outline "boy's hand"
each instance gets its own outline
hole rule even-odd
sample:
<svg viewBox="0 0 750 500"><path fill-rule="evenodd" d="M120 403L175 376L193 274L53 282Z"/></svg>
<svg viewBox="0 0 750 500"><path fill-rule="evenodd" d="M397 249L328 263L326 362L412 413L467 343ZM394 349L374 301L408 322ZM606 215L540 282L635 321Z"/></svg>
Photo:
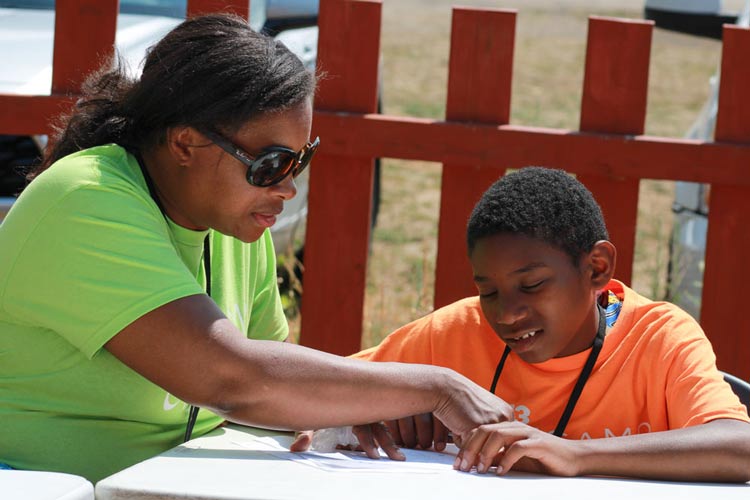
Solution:
<svg viewBox="0 0 750 500"><path fill-rule="evenodd" d="M382 448L388 457L392 460L404 461L406 458L399 449L389 431L388 427L381 422L371 424L354 426L352 431L359 441L359 447L366 453L368 457L376 459L380 457L378 447Z"/></svg>
<svg viewBox="0 0 750 500"><path fill-rule="evenodd" d="M430 413L427 413L391 421L385 422L396 445L404 446L408 448L414 448L418 445L421 448L426 450L433 447L437 451L442 451L446 448L446 443L450 442L448 430L442 422Z"/></svg>
<svg viewBox="0 0 750 500"><path fill-rule="evenodd" d="M491 466L497 466L497 474L503 474L512 469L561 476L576 476L579 471L575 442L561 438L516 421L483 425L470 432L466 438L457 457L453 468L469 472L474 465L479 473L486 473Z"/></svg>
<svg viewBox="0 0 750 500"><path fill-rule="evenodd" d="M344 442L337 441L323 444L324 449L319 451L333 451L333 449L355 449L363 451L369 458L380 459L378 448L382 448L388 457L393 460L404 461L405 457L392 438L386 425L380 422L370 424L353 426L350 433L348 428L341 428L325 429L318 431L302 431L295 434L295 440L290 446L290 452L304 452L310 448L315 438L315 433L322 433L344 430L348 434L354 434L359 444L355 446L350 445L350 441ZM335 436L334 432L324 439L329 442L329 436Z"/></svg>

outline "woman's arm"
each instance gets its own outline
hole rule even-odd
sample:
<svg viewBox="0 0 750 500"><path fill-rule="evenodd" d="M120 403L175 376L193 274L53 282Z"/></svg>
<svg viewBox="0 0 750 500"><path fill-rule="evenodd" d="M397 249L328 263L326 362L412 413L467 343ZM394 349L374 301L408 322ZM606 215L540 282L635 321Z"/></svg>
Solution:
<svg viewBox="0 0 750 500"><path fill-rule="evenodd" d="M569 440L560 438L517 422L509 422L483 426L472 432L460 451L455 467L467 472L475 464L480 472L486 472L493 462L498 466L498 473L503 473L511 469L545 473L559 476L606 475L667 480L741 482L750 481L750 424L739 420L721 419L704 424L680 429L629 436L584 440Z"/></svg>
<svg viewBox="0 0 750 500"><path fill-rule="evenodd" d="M193 295L164 305L136 320L106 343L106 348L127 366L184 401L210 409L228 419L239 423L283 429L309 429L366 423L433 411L455 433L461 435L482 424L512 419L512 409L505 402L452 371L437 367L396 363L372 363L339 357L289 343L249 340L231 323L206 295Z"/></svg>

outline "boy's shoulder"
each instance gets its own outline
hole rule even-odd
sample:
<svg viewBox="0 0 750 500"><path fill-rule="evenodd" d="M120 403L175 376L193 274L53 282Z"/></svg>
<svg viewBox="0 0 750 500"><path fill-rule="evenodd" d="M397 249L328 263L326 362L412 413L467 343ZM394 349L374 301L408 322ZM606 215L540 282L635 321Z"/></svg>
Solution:
<svg viewBox="0 0 750 500"><path fill-rule="evenodd" d="M470 349L482 345L499 343L499 339L490 325L484 317L478 295L462 299L440 308L417 320L400 328L396 333L414 338L420 337L425 341L429 340L434 349L442 349L451 346L462 345L461 349Z"/></svg>
<svg viewBox="0 0 750 500"><path fill-rule="evenodd" d="M456 324L461 324L466 326L473 325L479 325L485 322L478 296L471 296L457 301L437 309L423 318L429 321L434 328L441 329L441 327Z"/></svg>
<svg viewBox="0 0 750 500"><path fill-rule="evenodd" d="M615 293L622 301L622 308L612 333L616 336L629 337L636 337L643 341L647 339L651 342L670 344L682 344L705 338L705 334L697 321L689 314L674 304L664 301L653 301L618 281L613 280L608 284L607 289Z"/></svg>
<svg viewBox="0 0 750 500"><path fill-rule="evenodd" d="M687 322L699 327L698 322L688 313L676 305L670 302L651 299L643 295L619 281L613 279L608 284L605 290L613 292L619 299L623 301L623 312L627 315L632 316L634 321L650 320L665 316L672 317L682 322Z"/></svg>
<svg viewBox="0 0 750 500"><path fill-rule="evenodd" d="M495 344L500 342L490 326L484 318L477 296L462 299L434 311L401 327L386 337L380 345L355 356L368 359L409 361L414 362L435 362L425 358L432 354L476 349L478 345Z"/></svg>

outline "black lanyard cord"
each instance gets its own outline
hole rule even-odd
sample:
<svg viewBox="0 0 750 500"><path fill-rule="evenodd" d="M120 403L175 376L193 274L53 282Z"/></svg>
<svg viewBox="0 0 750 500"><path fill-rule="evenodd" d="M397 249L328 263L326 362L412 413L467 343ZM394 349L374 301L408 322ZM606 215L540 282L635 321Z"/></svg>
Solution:
<svg viewBox="0 0 750 500"><path fill-rule="evenodd" d="M602 347L606 331L606 313L602 306L597 304L599 315L599 324L596 336L593 343L592 349L580 374L561 417L553 434L559 437L562 437L584 387L592 372ZM496 389L497 383L502 372L507 358L511 351L510 347L506 346L500 360L497 365L490 390L494 394Z"/></svg>
<svg viewBox="0 0 750 500"><path fill-rule="evenodd" d="M151 197L157 205L166 221L166 214L160 199L157 195L154 183L148 171L145 166L141 155L135 151L130 151L136 158L145 180ZM206 293L210 298L211 292L211 277L210 254L210 249L209 234L207 234L204 240L204 252L203 261L206 286ZM194 426L196 422L199 408L191 404L183 443L190 440Z"/></svg>
<svg viewBox="0 0 750 500"><path fill-rule="evenodd" d="M207 234L204 240L204 253L203 260L206 288L206 293L210 298L211 292L211 278L210 255L210 248L209 235ZM198 416L199 407L192 405L191 404L183 442L188 442L191 438L192 432Z"/></svg>
<svg viewBox="0 0 750 500"><path fill-rule="evenodd" d="M495 393L496 389L497 383L504 367L505 362L511 351L510 347L506 345L505 349L497 366L490 389L490 392Z"/></svg>

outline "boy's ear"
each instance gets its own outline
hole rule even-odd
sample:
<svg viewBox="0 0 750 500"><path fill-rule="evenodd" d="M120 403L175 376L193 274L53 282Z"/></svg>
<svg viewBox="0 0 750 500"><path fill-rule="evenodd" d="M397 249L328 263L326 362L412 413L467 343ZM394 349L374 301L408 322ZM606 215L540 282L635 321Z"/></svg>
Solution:
<svg viewBox="0 0 750 500"><path fill-rule="evenodd" d="M610 241L604 240L595 242L594 246L587 256L588 263L591 273L592 286L597 289L601 289L605 287L609 281L613 278L616 264L616 248Z"/></svg>

